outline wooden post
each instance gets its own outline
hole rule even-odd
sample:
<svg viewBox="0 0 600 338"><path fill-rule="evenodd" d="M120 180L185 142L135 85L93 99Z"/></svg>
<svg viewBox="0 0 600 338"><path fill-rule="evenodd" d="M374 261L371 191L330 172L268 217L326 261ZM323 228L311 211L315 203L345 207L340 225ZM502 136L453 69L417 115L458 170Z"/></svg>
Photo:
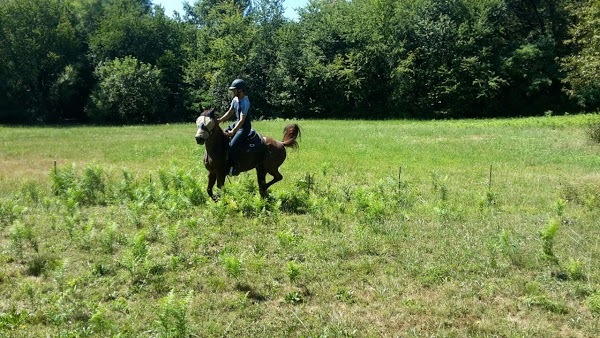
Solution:
<svg viewBox="0 0 600 338"><path fill-rule="evenodd" d="M490 164L489 175L488 186L488 190L491 190L492 180L492 164Z"/></svg>
<svg viewBox="0 0 600 338"><path fill-rule="evenodd" d="M57 168L57 162L55 159L53 162L53 169L56 174Z"/></svg>
<svg viewBox="0 0 600 338"><path fill-rule="evenodd" d="M398 175L398 189L400 192L401 188L401 180L402 168L400 165Z"/></svg>

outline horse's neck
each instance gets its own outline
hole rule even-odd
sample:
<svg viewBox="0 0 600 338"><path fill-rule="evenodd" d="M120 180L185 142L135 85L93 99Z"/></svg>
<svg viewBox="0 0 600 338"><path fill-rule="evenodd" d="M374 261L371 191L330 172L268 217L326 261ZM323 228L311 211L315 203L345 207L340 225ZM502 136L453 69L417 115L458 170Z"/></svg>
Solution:
<svg viewBox="0 0 600 338"><path fill-rule="evenodd" d="M224 134L222 129L217 125L214 130L211 136L206 143L206 151L209 156L214 158L222 156L224 157L226 152L227 144L226 138Z"/></svg>

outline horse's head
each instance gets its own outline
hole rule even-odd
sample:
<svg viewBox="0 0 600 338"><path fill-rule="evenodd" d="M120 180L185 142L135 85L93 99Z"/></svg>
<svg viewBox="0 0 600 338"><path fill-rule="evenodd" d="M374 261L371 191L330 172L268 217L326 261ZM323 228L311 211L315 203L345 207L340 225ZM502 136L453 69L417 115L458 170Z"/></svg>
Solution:
<svg viewBox="0 0 600 338"><path fill-rule="evenodd" d="M196 121L197 127L197 131L195 137L197 144L203 145L210 136L211 136L218 124L214 112L214 108L203 111Z"/></svg>

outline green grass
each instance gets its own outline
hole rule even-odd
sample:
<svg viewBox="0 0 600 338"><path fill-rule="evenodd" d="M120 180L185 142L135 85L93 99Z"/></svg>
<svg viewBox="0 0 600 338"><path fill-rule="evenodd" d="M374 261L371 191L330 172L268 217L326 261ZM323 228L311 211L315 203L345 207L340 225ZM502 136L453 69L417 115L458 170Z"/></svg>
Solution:
<svg viewBox="0 0 600 338"><path fill-rule="evenodd" d="M600 331L600 222L600 147L588 140L587 127L594 115L495 120L423 121L296 121L304 128L299 151L290 151L281 171L285 179L272 187L269 199L259 199L254 172L227 181L219 203L210 202L205 194L206 173L201 164L203 149L194 143L195 126L191 124L134 127L0 128L0 337L49 336L72 337L303 336L410 336L595 337ZM254 122L260 133L280 139L285 120Z"/></svg>

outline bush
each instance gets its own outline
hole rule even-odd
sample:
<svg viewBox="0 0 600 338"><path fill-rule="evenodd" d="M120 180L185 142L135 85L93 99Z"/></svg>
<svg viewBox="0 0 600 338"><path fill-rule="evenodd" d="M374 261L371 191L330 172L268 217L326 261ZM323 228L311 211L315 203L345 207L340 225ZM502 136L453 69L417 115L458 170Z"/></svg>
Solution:
<svg viewBox="0 0 600 338"><path fill-rule="evenodd" d="M123 58L117 58L108 62L101 62L95 72L98 83L91 96L91 100L87 108L88 115L93 121L101 123L149 123L158 122L160 118L160 113L166 109L167 90L161 81L161 71L156 67L140 62L131 56Z"/></svg>

